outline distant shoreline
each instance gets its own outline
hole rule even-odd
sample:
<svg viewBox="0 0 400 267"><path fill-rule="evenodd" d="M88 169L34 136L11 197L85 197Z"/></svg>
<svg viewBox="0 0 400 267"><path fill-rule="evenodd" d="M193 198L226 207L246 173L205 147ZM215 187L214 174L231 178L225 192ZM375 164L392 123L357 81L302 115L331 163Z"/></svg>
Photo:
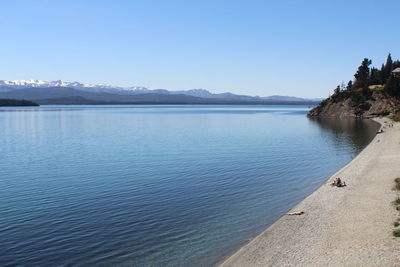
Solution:
<svg viewBox="0 0 400 267"><path fill-rule="evenodd" d="M0 97L0 107L19 107L36 106L40 106L39 104L31 101L26 100L8 99L1 99Z"/></svg>
<svg viewBox="0 0 400 267"><path fill-rule="evenodd" d="M189 106L193 105L198 106L307 106L310 108L315 107L317 104L290 103L249 103L245 104L237 103L151 103L153 102L145 103L109 103L73 104L38 104L34 102L28 101L36 104L26 105L0 105L0 107L32 107L63 106L94 106L92 107L101 106Z"/></svg>
<svg viewBox="0 0 400 267"><path fill-rule="evenodd" d="M254 106L261 105L300 105L317 106L319 103L311 102L271 102L228 102L220 101L222 102L217 101L215 102L211 101L207 102L154 102L150 101L146 102L99 102L77 103L50 103L52 102L47 103L40 100L38 102L42 105L256 105Z"/></svg>
<svg viewBox="0 0 400 267"><path fill-rule="evenodd" d="M138 88L131 90L127 90L120 87L114 87L88 86L78 83L65 83L61 81L47 82L38 80L18 81L4 81L0 80L0 98L19 99L24 99L37 102L42 105L46 104L51 105L98 105L113 104L117 105L126 104L197 104L217 104L224 105L228 104L243 105L287 104L296 104L315 105L319 104L322 100L321 98L303 98L299 97L274 95L265 97L244 95L237 95L229 92L223 93L212 93L204 89L197 89L178 91L169 91L165 89L156 89L152 90L144 88Z"/></svg>
<svg viewBox="0 0 400 267"><path fill-rule="evenodd" d="M221 263L220 266L364 266L394 266L400 262L400 240L392 237L393 223L396 218L396 212L391 204L396 196L396 192L392 190L394 179L400 176L400 152L399 154L400 123L395 123L392 128L387 127L388 119L379 118L374 120L380 123L385 132L376 136L371 142L358 156L328 179L323 185L294 207L291 211L304 211L305 215L289 216L285 215ZM340 177L347 182L348 186L343 188L332 187L328 184L336 177Z"/></svg>
<svg viewBox="0 0 400 267"><path fill-rule="evenodd" d="M279 105L302 106L314 106L318 105L315 103L311 104L307 103L300 103L294 102L286 103L288 102L276 103L160 103L156 102L134 103L127 102L129 103L115 103L101 102L97 102L99 103L82 104L84 103L72 104L40 104L40 106L91 106L96 106L107 105L112 106L135 105L144 105L142 106L151 105L184 105L182 106L189 105L202 105L206 106L215 105L231 105L238 106L242 105L251 106L274 105Z"/></svg>

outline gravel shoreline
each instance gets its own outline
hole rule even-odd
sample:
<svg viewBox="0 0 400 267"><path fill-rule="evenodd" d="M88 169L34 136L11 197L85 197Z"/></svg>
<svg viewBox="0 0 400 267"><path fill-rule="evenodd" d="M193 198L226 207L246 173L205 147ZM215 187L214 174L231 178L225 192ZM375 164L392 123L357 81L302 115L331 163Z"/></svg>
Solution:
<svg viewBox="0 0 400 267"><path fill-rule="evenodd" d="M359 155L343 168L333 175L327 182L297 205L290 211L304 211L305 214L297 216L284 216L224 261L220 266L400 266L400 239L392 236L393 223L399 215L392 203L398 194L393 189L395 177L400 177L400 123L395 123L393 127L388 127L389 119L373 119L380 123L385 132L378 134L373 140ZM336 177L342 178L349 186L339 188L328 185Z"/></svg>

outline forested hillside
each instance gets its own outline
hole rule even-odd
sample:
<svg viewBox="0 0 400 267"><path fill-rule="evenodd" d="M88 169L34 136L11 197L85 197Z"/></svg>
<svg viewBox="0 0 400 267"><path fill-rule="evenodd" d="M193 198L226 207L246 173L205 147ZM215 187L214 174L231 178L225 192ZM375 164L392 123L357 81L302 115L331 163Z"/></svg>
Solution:
<svg viewBox="0 0 400 267"><path fill-rule="evenodd" d="M343 83L335 88L333 94L328 98L320 103L321 104L309 112L310 117L326 116L339 117L369 117L394 114L400 109L400 75L395 70L400 67L400 60L393 61L389 53L385 64L382 64L380 68L370 67L372 63L371 59L365 58L354 75L354 80L350 80L346 85Z"/></svg>

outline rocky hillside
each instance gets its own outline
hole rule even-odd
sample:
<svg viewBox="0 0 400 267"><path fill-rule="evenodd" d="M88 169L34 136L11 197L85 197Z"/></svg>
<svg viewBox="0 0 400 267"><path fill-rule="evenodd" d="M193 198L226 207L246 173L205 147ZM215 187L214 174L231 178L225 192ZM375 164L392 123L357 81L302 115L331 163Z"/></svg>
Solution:
<svg viewBox="0 0 400 267"><path fill-rule="evenodd" d="M385 115L392 115L400 111L400 60L393 61L389 53L386 63L382 65L380 69L374 67L370 68L372 61L365 57L354 76L355 80L350 80L346 87L343 83L337 86L332 96L320 103L320 105L310 111L308 117L373 117Z"/></svg>
<svg viewBox="0 0 400 267"><path fill-rule="evenodd" d="M345 92L341 92L340 94L336 94L321 102L320 105L311 110L308 115L310 117L362 117L366 118L394 114L400 107L400 99L396 97L391 96L383 90L379 90L375 91L371 91L371 94L365 98L362 97L362 92L351 93Z"/></svg>

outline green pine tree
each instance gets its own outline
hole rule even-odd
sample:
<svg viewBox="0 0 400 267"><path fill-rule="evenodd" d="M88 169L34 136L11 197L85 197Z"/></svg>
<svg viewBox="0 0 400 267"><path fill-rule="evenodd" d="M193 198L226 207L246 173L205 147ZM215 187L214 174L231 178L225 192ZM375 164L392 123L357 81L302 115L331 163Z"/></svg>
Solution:
<svg viewBox="0 0 400 267"><path fill-rule="evenodd" d="M369 80L370 76L370 72L369 65L373 62L367 58L364 58L355 75L354 74L355 80L355 82L354 87L357 88L364 88L362 89L368 88Z"/></svg>
<svg viewBox="0 0 400 267"><path fill-rule="evenodd" d="M389 53L387 58L386 63L383 68L382 73L382 79L383 83L386 83L389 78L390 78L392 70L393 70L393 61L391 57L391 54Z"/></svg>
<svg viewBox="0 0 400 267"><path fill-rule="evenodd" d="M385 86L385 91L387 91L390 95L395 96L400 96L400 78L397 78L392 75L391 75L387 81L386 85Z"/></svg>
<svg viewBox="0 0 400 267"><path fill-rule="evenodd" d="M340 93L341 89L339 85L334 89L334 94L336 95Z"/></svg>
<svg viewBox="0 0 400 267"><path fill-rule="evenodd" d="M353 87L353 83L352 80L350 80L347 85L346 88L346 90L350 91Z"/></svg>
<svg viewBox="0 0 400 267"><path fill-rule="evenodd" d="M370 77L369 84L372 85L377 85L382 84L381 75L380 69L379 71L378 69L373 67L370 72L371 72Z"/></svg>

